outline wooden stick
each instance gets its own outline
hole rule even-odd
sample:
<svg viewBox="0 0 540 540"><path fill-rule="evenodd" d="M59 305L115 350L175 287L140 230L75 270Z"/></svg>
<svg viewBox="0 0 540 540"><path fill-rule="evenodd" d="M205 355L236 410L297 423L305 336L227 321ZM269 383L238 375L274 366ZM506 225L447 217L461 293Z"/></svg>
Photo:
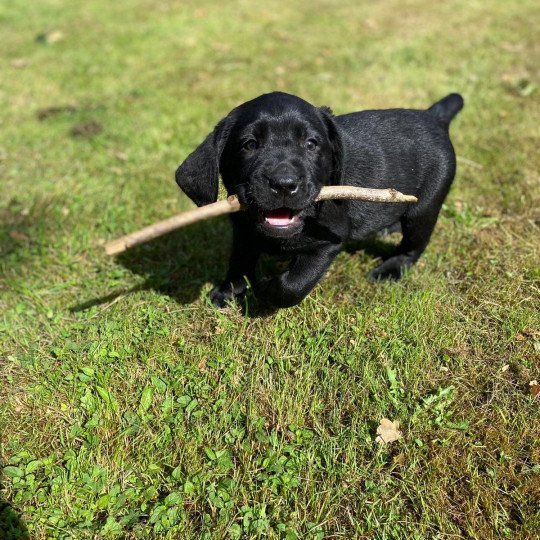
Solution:
<svg viewBox="0 0 540 540"><path fill-rule="evenodd" d="M324 186L315 201L335 199L347 199L372 202L389 203L414 203L418 200L415 196L409 195L405 195L398 191L392 188L384 189L378 189L349 186Z"/></svg>
<svg viewBox="0 0 540 540"><path fill-rule="evenodd" d="M146 227L138 231L128 234L106 244L104 249L108 255L116 255L134 246L148 241L174 230L196 222L223 215L240 211L242 207L236 195L231 195L227 199L185 212ZM417 202L417 198L410 195L405 195L393 189L376 189L348 186L324 186L315 201L334 199L346 199L386 203L412 203Z"/></svg>
<svg viewBox="0 0 540 540"><path fill-rule="evenodd" d="M106 244L104 249L108 255L114 255L122 252L134 246L153 239L178 228L186 226L196 222L223 215L240 211L241 206L236 196L232 195L226 199L191 210L161 221L135 232L128 234Z"/></svg>

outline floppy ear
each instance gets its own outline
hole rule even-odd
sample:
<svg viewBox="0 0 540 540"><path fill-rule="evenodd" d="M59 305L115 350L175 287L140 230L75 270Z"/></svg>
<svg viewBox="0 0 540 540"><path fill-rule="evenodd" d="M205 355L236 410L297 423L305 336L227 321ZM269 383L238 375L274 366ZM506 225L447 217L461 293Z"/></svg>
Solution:
<svg viewBox="0 0 540 540"><path fill-rule="evenodd" d="M327 130L328 135L332 148L332 176L329 182L332 185L342 185L343 157L343 144L332 110L328 107L324 106L319 108L321 114Z"/></svg>
<svg viewBox="0 0 540 540"><path fill-rule="evenodd" d="M205 139L184 161L178 168L175 175L177 184L190 198L199 207L216 201L218 196L219 162L231 128L231 119L229 115L219 122L213 131Z"/></svg>

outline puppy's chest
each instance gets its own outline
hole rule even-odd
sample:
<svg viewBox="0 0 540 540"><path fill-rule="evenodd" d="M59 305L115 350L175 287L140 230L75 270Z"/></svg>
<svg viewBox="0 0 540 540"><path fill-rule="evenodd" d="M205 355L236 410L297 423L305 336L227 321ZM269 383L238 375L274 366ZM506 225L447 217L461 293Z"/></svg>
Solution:
<svg viewBox="0 0 540 540"><path fill-rule="evenodd" d="M291 254L308 251L315 249L320 243L320 241L310 237L303 233L301 233L293 237L285 239L263 238L259 246L262 252L272 255Z"/></svg>

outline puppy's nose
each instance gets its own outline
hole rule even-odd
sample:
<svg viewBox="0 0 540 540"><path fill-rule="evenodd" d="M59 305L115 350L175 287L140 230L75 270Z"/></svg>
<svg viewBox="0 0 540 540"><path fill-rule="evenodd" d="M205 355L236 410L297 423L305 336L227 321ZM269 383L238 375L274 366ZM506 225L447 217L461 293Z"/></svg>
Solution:
<svg viewBox="0 0 540 540"><path fill-rule="evenodd" d="M270 186L271 190L277 194L287 195L291 195L295 194L298 190L299 184L299 177L291 174L287 174L285 175L281 175L270 178Z"/></svg>

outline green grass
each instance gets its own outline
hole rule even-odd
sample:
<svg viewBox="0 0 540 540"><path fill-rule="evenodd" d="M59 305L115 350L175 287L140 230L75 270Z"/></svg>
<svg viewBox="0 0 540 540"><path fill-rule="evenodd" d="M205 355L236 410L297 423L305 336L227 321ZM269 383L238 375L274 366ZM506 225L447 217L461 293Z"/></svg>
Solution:
<svg viewBox="0 0 540 540"><path fill-rule="evenodd" d="M533 1L464 1L388 0L383 2L281 1L271 3L145 0L76 2L19 0L0 4L0 176L3 188L0 203L0 462L0 538L218 539L222 538L533 539L540 534L540 396L532 397L528 382L540 379L540 160L538 156L538 8ZM459 159L457 177L426 255L402 282L373 285L364 276L377 263L368 252L341 253L326 277L299 307L259 317L251 296L249 317L232 308L218 313L205 299L212 282L224 274L230 229L224 219L193 226L111 260L102 253L103 242L190 207L174 183L173 170L220 118L238 103L272 89L283 89L341 113L365 108L424 107L453 90L464 94L466 106L451 128ZM382 417L400 421L403 439L383 447L374 440ZM99 123L100 133L74 136L73 125ZM59 30L61 40L36 40L36 35Z"/></svg>

